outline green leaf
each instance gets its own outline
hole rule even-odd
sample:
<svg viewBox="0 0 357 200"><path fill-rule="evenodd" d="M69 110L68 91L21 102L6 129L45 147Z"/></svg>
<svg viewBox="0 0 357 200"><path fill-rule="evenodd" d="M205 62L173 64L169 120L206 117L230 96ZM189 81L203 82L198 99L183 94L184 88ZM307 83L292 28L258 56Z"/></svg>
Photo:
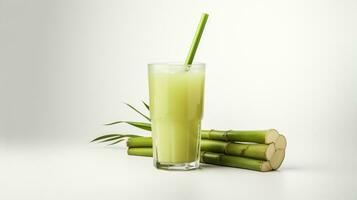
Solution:
<svg viewBox="0 0 357 200"><path fill-rule="evenodd" d="M115 137L107 139L103 141L100 141L101 143L104 142L112 141L118 139L124 138L123 141L125 138L136 137L142 137L142 136L130 134L125 134Z"/></svg>
<svg viewBox="0 0 357 200"><path fill-rule="evenodd" d="M126 123L130 125L144 130L151 131L151 125L150 123L140 122L124 121L118 121L114 122L106 124L104 125L112 125L122 123Z"/></svg>
<svg viewBox="0 0 357 200"><path fill-rule="evenodd" d="M148 117L144 114L131 105L127 103L125 103L126 105L138 113L149 121L151 121L149 117Z"/></svg>
<svg viewBox="0 0 357 200"><path fill-rule="evenodd" d="M107 142L118 139L122 138L124 136L115 136L117 137L113 137L105 140L99 141L100 143Z"/></svg>
<svg viewBox="0 0 357 200"><path fill-rule="evenodd" d="M91 141L91 142L95 142L96 141L101 143L102 142L113 141L111 140L119 139L125 137L129 138L132 137L143 137L139 135L129 134L108 134L106 135L105 135L98 137Z"/></svg>
<svg viewBox="0 0 357 200"><path fill-rule="evenodd" d="M144 137L139 135L127 134L129 135L122 135L125 137L129 137L127 138L134 137Z"/></svg>
<svg viewBox="0 0 357 200"><path fill-rule="evenodd" d="M119 140L114 142L110 144L108 144L108 146L113 145L125 140L126 139L119 139Z"/></svg>
<svg viewBox="0 0 357 200"><path fill-rule="evenodd" d="M121 134L109 134L101 136L100 136L96 138L89 142L94 142L100 140L112 137L118 136Z"/></svg>
<svg viewBox="0 0 357 200"><path fill-rule="evenodd" d="M149 112L150 110L150 106L146 103L143 101L142 102L147 109Z"/></svg>

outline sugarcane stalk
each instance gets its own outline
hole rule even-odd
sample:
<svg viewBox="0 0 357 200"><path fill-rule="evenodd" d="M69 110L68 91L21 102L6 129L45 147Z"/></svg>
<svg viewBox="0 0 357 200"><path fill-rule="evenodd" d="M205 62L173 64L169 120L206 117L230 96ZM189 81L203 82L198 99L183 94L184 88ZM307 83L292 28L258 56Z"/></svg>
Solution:
<svg viewBox="0 0 357 200"><path fill-rule="evenodd" d="M275 147L274 144L244 144L227 142L212 140L201 140L201 149L202 151L218 153L222 153L228 155L247 157L253 158L261 160L270 160L273 155L275 151Z"/></svg>
<svg viewBox="0 0 357 200"><path fill-rule="evenodd" d="M200 155L200 160L204 163L225 166L248 169L252 170L265 172L267 171L271 171L272 169L269 162L268 161L258 160L255 159L236 156L231 156L223 154L209 152L205 152L203 151ZM152 148L146 147L142 148L129 148L128 151L128 155L139 156L143 156L152 157Z"/></svg>
<svg viewBox="0 0 357 200"><path fill-rule="evenodd" d="M229 155L248 157L263 160L270 160L273 155L275 151L275 147L274 144L245 144L226 142L214 140L210 140L202 139L201 142L201 150L204 151L218 153L223 153ZM141 147L152 147L152 137L136 137L134 138L129 138L126 145L130 148L135 147L143 148Z"/></svg>
<svg viewBox="0 0 357 200"><path fill-rule="evenodd" d="M218 165L225 166L240 168L248 169L258 171L265 172L273 170L268 161L258 160L255 159L236 156L231 156L223 154L208 152L201 152L201 162L205 163Z"/></svg>
<svg viewBox="0 0 357 200"><path fill-rule="evenodd" d="M220 140L224 141L249 142L263 144L268 144L273 143L278 139L279 135L278 131L274 129L271 129L267 130L230 130L226 131L216 130L202 130L201 133L201 139Z"/></svg>
<svg viewBox="0 0 357 200"><path fill-rule="evenodd" d="M127 139L127 146L130 147L152 147L152 137L137 137L137 139L134 139L134 137Z"/></svg>
<svg viewBox="0 0 357 200"><path fill-rule="evenodd" d="M143 148L128 148L127 152L129 156L130 155L143 156L149 157L152 157L152 148L150 147L147 147Z"/></svg>
<svg viewBox="0 0 357 200"><path fill-rule="evenodd" d="M127 153L128 155L135 156L139 156L152 157L153 151L151 147L143 147L139 148L135 147L130 147L129 149L128 147Z"/></svg>

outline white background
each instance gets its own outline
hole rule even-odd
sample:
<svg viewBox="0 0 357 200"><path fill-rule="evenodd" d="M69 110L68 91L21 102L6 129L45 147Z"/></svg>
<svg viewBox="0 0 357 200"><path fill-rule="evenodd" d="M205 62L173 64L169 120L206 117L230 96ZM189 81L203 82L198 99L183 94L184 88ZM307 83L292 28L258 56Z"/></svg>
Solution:
<svg viewBox="0 0 357 200"><path fill-rule="evenodd" d="M355 146L357 125L357 25L357 2L352 0L309 0L205 1L85 0L31 0L0 0L0 199L149 199L181 199L185 198L206 199L236 198L253 199L318 199L357 199L356 187L357 147ZM113 131L137 133L146 133L126 126L103 127L104 123L122 119L137 120L142 119L121 103L128 102L143 108L139 101L148 99L147 74L147 63L162 61L183 61L189 48L193 35L202 12L208 12L210 16L195 59L207 63L205 106L203 127L207 129L260 129L275 128L287 136L288 144L285 162L279 172L261 173L239 169L209 166L203 166L200 170L189 172L167 172L154 169L150 158L128 157L123 146L109 148L102 145L87 144L93 137Z"/></svg>

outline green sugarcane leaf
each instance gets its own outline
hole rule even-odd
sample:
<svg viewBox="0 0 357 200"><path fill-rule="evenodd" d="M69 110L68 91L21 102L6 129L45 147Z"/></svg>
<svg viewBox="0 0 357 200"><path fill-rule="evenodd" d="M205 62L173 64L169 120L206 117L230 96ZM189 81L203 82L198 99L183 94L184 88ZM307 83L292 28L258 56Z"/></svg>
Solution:
<svg viewBox="0 0 357 200"><path fill-rule="evenodd" d="M113 125L121 123L126 123L130 125L144 130L151 131L151 125L150 123L140 122L124 121L118 121L114 122L106 124L104 125Z"/></svg>
<svg viewBox="0 0 357 200"><path fill-rule="evenodd" d="M141 137L143 136L131 134L110 134L108 135L101 136L91 141L94 141L92 142L96 141L100 143L106 142L122 138L140 137Z"/></svg>
<svg viewBox="0 0 357 200"><path fill-rule="evenodd" d="M100 140L109 138L121 135L119 134L109 134L101 136L100 136L96 138L89 142L94 142Z"/></svg>
<svg viewBox="0 0 357 200"><path fill-rule="evenodd" d="M111 141L116 140L124 137L122 136L116 136L118 137L114 137L104 140L98 142L101 143L102 143Z"/></svg>
<svg viewBox="0 0 357 200"><path fill-rule="evenodd" d="M144 114L138 110L133 106L127 103L125 103L126 105L132 109L145 118L149 121L151 121L151 119Z"/></svg>
<svg viewBox="0 0 357 200"><path fill-rule="evenodd" d="M125 138L136 137L143 137L138 135L126 134L128 135L122 135L115 137L107 139L103 141L100 141L100 143L105 142L112 141L118 139L124 138L125 140Z"/></svg>
<svg viewBox="0 0 357 200"><path fill-rule="evenodd" d="M126 139L119 139L119 140L114 142L110 144L108 144L108 146L116 144L125 140Z"/></svg>
<svg viewBox="0 0 357 200"><path fill-rule="evenodd" d="M144 136L130 134L126 134L128 135L123 135L123 137L129 137L127 138L134 137L142 137Z"/></svg>
<svg viewBox="0 0 357 200"><path fill-rule="evenodd" d="M146 103L143 101L142 102L147 109L149 112L150 110L150 106Z"/></svg>

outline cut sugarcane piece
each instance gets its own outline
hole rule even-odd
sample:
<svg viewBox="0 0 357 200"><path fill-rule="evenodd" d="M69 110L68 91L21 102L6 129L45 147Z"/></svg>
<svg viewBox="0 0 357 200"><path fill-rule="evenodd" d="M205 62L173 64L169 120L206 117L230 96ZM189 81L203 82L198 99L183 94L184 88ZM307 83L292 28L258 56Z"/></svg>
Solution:
<svg viewBox="0 0 357 200"><path fill-rule="evenodd" d="M246 142L250 142L262 144L267 144L274 143L278 139L279 135L278 131L274 129L270 129L268 130L249 130L245 131L237 130L239 131L231 130L226 131L214 130L202 130L201 133L201 138L204 139L216 140L229 141Z"/></svg>
<svg viewBox="0 0 357 200"><path fill-rule="evenodd" d="M201 152L201 160L203 163L219 165L232 167L241 168L264 172L273 170L269 162L267 161L258 160L250 158L240 157L236 156L232 156L221 154L209 152Z"/></svg>
<svg viewBox="0 0 357 200"><path fill-rule="evenodd" d="M235 156L230 156L222 154L209 152L201 152L200 158L201 162L209 164L213 164L217 165L241 168L264 172L273 170L272 169L272 168L269 162L269 161L258 160L250 158L241 157ZM129 148L128 151L128 155L152 157L152 148L146 147L144 148Z"/></svg>
<svg viewBox="0 0 357 200"><path fill-rule="evenodd" d="M244 144L227 142L212 140L201 140L201 149L202 151L219 153L224 153L224 154L237 156L248 157L263 160L270 160L275 151L275 148L274 144Z"/></svg>
<svg viewBox="0 0 357 200"><path fill-rule="evenodd" d="M143 156L149 157L152 157L152 148L150 147L147 147L143 148L128 148L127 152L129 156L130 155Z"/></svg>
<svg viewBox="0 0 357 200"><path fill-rule="evenodd" d="M128 147L127 154L130 155L135 156L139 156L152 157L152 154L153 152L151 147L134 148L130 147L129 149Z"/></svg>
<svg viewBox="0 0 357 200"><path fill-rule="evenodd" d="M277 150L276 150L272 157L269 161L269 162L271 166L274 170L278 169L281 165L285 157L285 149L279 149Z"/></svg>
<svg viewBox="0 0 357 200"><path fill-rule="evenodd" d="M287 145L287 141L285 137L285 136L280 134L277 139L275 143L273 144L275 144L275 148L278 149L285 149Z"/></svg>

